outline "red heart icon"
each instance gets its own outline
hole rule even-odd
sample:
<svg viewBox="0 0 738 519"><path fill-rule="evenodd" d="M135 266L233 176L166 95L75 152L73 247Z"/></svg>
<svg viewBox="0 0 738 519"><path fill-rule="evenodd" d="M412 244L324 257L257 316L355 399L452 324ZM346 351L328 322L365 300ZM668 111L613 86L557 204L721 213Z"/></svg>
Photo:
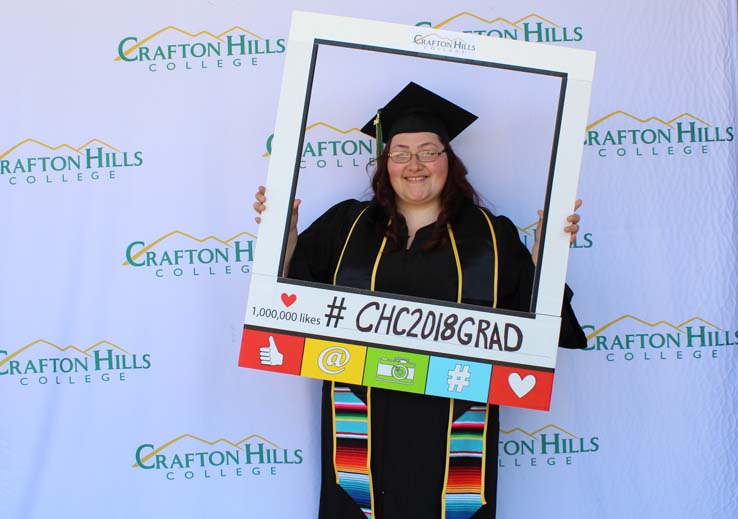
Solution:
<svg viewBox="0 0 738 519"><path fill-rule="evenodd" d="M296 294L292 294L282 293L281 295L281 299L284 305L287 307L291 306L292 304L296 302L297 298Z"/></svg>

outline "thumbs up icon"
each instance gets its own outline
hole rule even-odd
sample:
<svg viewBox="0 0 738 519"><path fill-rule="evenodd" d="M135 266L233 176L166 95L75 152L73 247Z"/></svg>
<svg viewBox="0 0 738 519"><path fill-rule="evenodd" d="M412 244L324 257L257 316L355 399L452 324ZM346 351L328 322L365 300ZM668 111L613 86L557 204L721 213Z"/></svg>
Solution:
<svg viewBox="0 0 738 519"><path fill-rule="evenodd" d="M273 336L269 335L269 346L260 347L260 362L262 365L275 366L281 366L283 363L283 354L279 352Z"/></svg>

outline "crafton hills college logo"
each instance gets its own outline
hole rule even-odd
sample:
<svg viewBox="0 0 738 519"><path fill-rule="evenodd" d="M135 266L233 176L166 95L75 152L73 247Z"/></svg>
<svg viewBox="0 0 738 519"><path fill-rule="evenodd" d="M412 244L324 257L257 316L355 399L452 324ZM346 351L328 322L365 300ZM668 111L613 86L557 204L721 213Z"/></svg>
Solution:
<svg viewBox="0 0 738 519"><path fill-rule="evenodd" d="M468 53L472 53L477 50L475 44L468 41L464 38L460 37L448 37L435 33L427 34L415 34L412 41L416 45L426 51L436 51L454 55L461 55L465 56Z"/></svg>
<svg viewBox="0 0 738 519"><path fill-rule="evenodd" d="M305 130L305 140L301 156L300 169L313 168L323 169L360 168L366 168L368 164L374 160L375 152L375 139L363 134L359 128L354 127L344 130L323 121L318 121L307 126ZM266 151L261 155L265 158L271 156L274 133L266 139Z"/></svg>
<svg viewBox="0 0 738 519"><path fill-rule="evenodd" d="M174 277L178 278L203 276L230 275L237 271L243 274L250 273L256 236L244 231L225 239L212 235L203 238L199 238L176 229L148 243L141 241L133 241L126 246L123 267L152 272L156 278Z"/></svg>
<svg viewBox="0 0 738 519"><path fill-rule="evenodd" d="M303 463L303 449L285 448L270 440L257 434L252 434L235 441L224 438L211 441L189 434L183 434L158 446L151 444L143 444L136 447L134 468L148 472L161 474L168 480L187 479L185 480L234 477L274 477L279 475L281 470L292 468Z"/></svg>
<svg viewBox="0 0 738 519"><path fill-rule="evenodd" d="M664 320L651 322L630 314L625 314L598 327L589 325L583 327L588 337L588 346L585 350L601 356L610 362L681 361L687 359L693 360L718 359L726 349L738 346L738 330L730 330L722 328L700 317L696 316L677 324Z"/></svg>
<svg viewBox="0 0 738 519"><path fill-rule="evenodd" d="M192 32L170 25L143 37L127 36L119 40L115 62L143 65L151 72L182 70L214 70L228 68L253 68L259 65L261 59L285 52L286 42L284 38L267 38L241 26L237 25L218 33L205 30Z"/></svg>
<svg viewBox="0 0 738 519"><path fill-rule="evenodd" d="M583 30L581 26L570 26L557 23L535 13L531 13L514 21L503 17L497 17L488 19L468 11L464 11L451 16L440 22L423 21L417 22L416 26L434 28L515 40L544 43L557 43L578 42L583 39Z"/></svg>
<svg viewBox="0 0 738 519"><path fill-rule="evenodd" d="M139 150L124 150L97 138L91 139L76 147L68 144L51 145L33 138L27 138L0 152L0 182L15 186L24 185L35 186L52 184L57 185L97 182L116 179L140 168L143 164L143 152Z"/></svg>
<svg viewBox="0 0 738 519"><path fill-rule="evenodd" d="M585 455L591 455L599 451L601 447L599 436L578 436L554 424L549 424L531 432L518 427L507 430L501 428L498 446L498 467L505 469L520 467L551 467L565 465L572 465L575 459Z"/></svg>
<svg viewBox="0 0 738 519"><path fill-rule="evenodd" d="M716 147L735 141L734 126L716 125L690 113L685 112L669 119L653 116L642 118L622 110L616 110L596 120L587 127L584 146L602 158L632 157L636 158L682 156L706 156Z"/></svg>
<svg viewBox="0 0 738 519"><path fill-rule="evenodd" d="M100 341L84 349L71 345L63 347L46 340L38 339L12 351L0 348L0 385L5 380L11 380L23 386L39 386L80 385L110 381L126 382L131 374L148 370L152 366L150 353L131 352L107 340Z"/></svg>

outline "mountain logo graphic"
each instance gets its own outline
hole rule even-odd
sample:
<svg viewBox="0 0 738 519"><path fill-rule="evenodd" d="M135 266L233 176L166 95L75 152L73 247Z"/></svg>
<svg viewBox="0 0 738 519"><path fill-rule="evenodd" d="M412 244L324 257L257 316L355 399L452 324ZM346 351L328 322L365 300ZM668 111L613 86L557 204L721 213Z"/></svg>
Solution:
<svg viewBox="0 0 738 519"><path fill-rule="evenodd" d="M660 320L654 321L641 318L631 314L624 314L600 326L587 325L583 327L587 335L588 343L586 351L602 352L608 362L614 362L618 360L632 361L636 359L645 361L658 360L680 360L686 358L698 359L709 358L718 359L721 351L728 347L738 346L738 330L730 330L724 329L704 318L697 316L675 323L669 320Z"/></svg>
<svg viewBox="0 0 738 519"><path fill-rule="evenodd" d="M561 26L535 13L532 13L512 22L504 17L498 17L490 19L486 19L468 11L465 11L454 15L434 25L435 28L441 28L452 24L458 20L462 20L462 24L471 25L471 23L480 22L484 25L490 25L501 24L510 26L518 29L522 29L525 22L544 23L551 26L560 28Z"/></svg>
<svg viewBox="0 0 738 519"><path fill-rule="evenodd" d="M360 155L374 156L375 139L362 133L359 128L353 127L345 130L323 121L319 121L306 126L305 133L306 137L302 155L303 158L329 156L334 157L339 156L348 157ZM270 134L266 142L266 151L261 155L265 158L271 156L274 134Z"/></svg>
<svg viewBox="0 0 738 519"><path fill-rule="evenodd" d="M450 37L436 33L424 34L415 34L412 41L416 45L420 46L425 50L450 52L456 54L464 54L468 52L472 52L476 50L476 45L467 41L466 39L459 37Z"/></svg>
<svg viewBox="0 0 738 519"><path fill-rule="evenodd" d="M222 436L214 441L199 436L187 433L178 436L158 446L150 443L141 444L135 449L133 468L148 471L166 471L166 479L175 480L179 472L185 479L236 476L243 476L245 469L252 476L266 475L277 476L277 467L284 468L301 465L304 459L303 449L284 448L273 441L258 434L251 434L235 441Z"/></svg>
<svg viewBox="0 0 738 519"><path fill-rule="evenodd" d="M500 428L500 434L508 436L518 433L535 440L540 439L540 434L549 431L558 432L571 438L578 438L577 436L554 424L548 424L531 432L529 432L519 427L515 427L508 430Z"/></svg>
<svg viewBox="0 0 738 519"><path fill-rule="evenodd" d="M222 274L231 275L236 269L245 274L249 274L253 259L256 235L243 231L224 239L214 235L208 235L202 238L180 230L173 230L148 243L141 241L133 241L125 247L125 260L121 263L122 267L147 270L151 268L158 279L170 276L181 277L213 276Z"/></svg>
<svg viewBox="0 0 738 519"><path fill-rule="evenodd" d="M707 127L713 127L713 125L690 113L686 112L680 114L668 120L662 118L657 116L650 116L646 118L641 118L622 110L616 110L599 118L587 126L587 130L593 129L611 119L620 117L632 120L638 123L647 124L653 121L663 126L674 129L676 121L685 120L691 120L701 124Z"/></svg>
<svg viewBox="0 0 738 519"><path fill-rule="evenodd" d="M55 173L69 172L101 168L141 167L143 160L141 151L132 152L124 151L98 138L91 139L78 146L74 146L66 143L51 145L34 138L27 138L0 152L0 175Z"/></svg>
<svg viewBox="0 0 738 519"><path fill-rule="evenodd" d="M139 150L135 151L126 151L99 138L92 138L79 145L65 143L51 144L35 138L26 138L4 149L0 148L0 180L7 178L9 185L28 184L26 185L56 184L60 185L85 181L98 181L102 179L115 180L123 172L130 168L136 168L143 165L143 152Z"/></svg>
<svg viewBox="0 0 738 519"><path fill-rule="evenodd" d="M71 353L78 357L82 356L92 358L92 352L97 349L106 347L114 349L126 355L130 355L131 353L116 345L106 340L102 340L83 350L76 346L72 345L62 347L49 341L39 339L27 344L15 351L10 353L6 353L4 357L0 359L0 367L27 352L32 350L35 353L39 353L42 349L46 350L49 348L61 353Z"/></svg>
<svg viewBox="0 0 738 519"><path fill-rule="evenodd" d="M520 18L512 20L502 16L487 18L468 11L462 11L436 23L428 21L417 22L415 25L462 32L516 40L547 43L570 42L580 42L583 38L583 30L581 26L569 26L558 23L536 13L531 13Z"/></svg>
<svg viewBox="0 0 738 519"><path fill-rule="evenodd" d="M173 70L177 68L176 61L184 61L184 69L193 70L193 64L200 64L197 68L206 69L213 60L218 60L213 68L223 68L223 58L234 57L227 65L239 67L244 65L242 58L249 57L255 59L249 60L251 65L257 65L255 58L260 55L283 54L287 46L284 38L270 39L239 25L235 25L222 32L203 30L192 32L173 25L168 25L141 38L134 36L127 36L119 40L115 62L146 62L152 72L158 70L157 63L166 63L166 70Z"/></svg>
<svg viewBox="0 0 738 519"><path fill-rule="evenodd" d="M650 328L654 328L662 326L680 333L686 333L686 326L692 323L702 323L713 330L722 331L719 327L704 319L696 316L677 324L665 320L661 320L654 322L649 322L630 314L625 314L606 323L588 334L586 339L591 339L601 334L615 325L624 321L631 321Z"/></svg>
<svg viewBox="0 0 738 519"><path fill-rule="evenodd" d="M62 149L66 149L79 155L83 154L84 150L91 146L95 143L115 152L122 153L122 151L115 147L97 138L93 138L82 144L76 147L64 143L56 146L52 146L34 138L28 138L21 141L2 152L0 152L0 160L6 159L9 155L19 149L27 146L29 148L34 144L39 147L54 152Z"/></svg>
<svg viewBox="0 0 738 519"><path fill-rule="evenodd" d="M258 40L266 40L262 37L251 31L240 26L234 26L227 30L217 34L204 30L194 33L187 31L175 26L170 25L156 31L146 36L140 40L136 40L135 44L123 51L121 57L121 52L116 56L115 61L127 60L138 49L153 40L173 34L185 40L194 40L201 39L225 43L228 36L238 35L242 34Z"/></svg>
<svg viewBox="0 0 738 519"><path fill-rule="evenodd" d="M600 440L598 436L582 437L578 436L555 424L549 424L530 432L517 426L508 430L500 428L499 449L499 457L522 456L534 456L571 455L597 452L600 448Z"/></svg>
<svg viewBox="0 0 738 519"><path fill-rule="evenodd" d="M81 348L75 345L62 346L43 339L38 339L12 351L0 348L0 381L3 377L18 379L21 385L25 386L33 384L48 385L91 383L95 374L95 380L106 382L111 381L111 372L118 372L116 378L122 381L126 380L125 373L134 370L147 370L152 366L150 354L133 353L107 340L101 340L86 348Z"/></svg>
<svg viewBox="0 0 738 519"><path fill-rule="evenodd" d="M142 242L134 242L127 248L126 259L121 265L126 266L148 266L147 261L138 261L142 256L147 258L151 254L156 257L154 249L165 241L178 237L182 237L198 244L206 244L210 242L223 245L226 249L221 248L215 249L202 248L198 250L192 249L185 249L189 259L184 258L183 250L179 249L180 253L175 255L175 265L182 261L188 261L192 264L198 261L203 264L210 263L219 255L226 262L230 261L229 257L234 256L237 262L241 261L241 254L248 254L248 261L252 261L253 253L251 246L247 249L240 249L241 242L236 239L245 236L254 240L257 236L244 231L225 239L212 235L202 238L198 238L185 232L174 230L156 239L147 245ZM132 254L132 250L135 243L145 245ZM214 250L222 251L217 255ZM233 251L232 255L227 251Z"/></svg>
<svg viewBox="0 0 738 519"><path fill-rule="evenodd" d="M232 448L237 450L244 451L245 444L256 439L277 449L282 447L258 434L253 434L236 441L232 441L225 438L220 438L214 441L210 441L191 434L183 434L164 443L158 447L153 447L145 456L138 457L138 462L133 464L133 468L139 468L146 465L149 460L159 454L166 454L166 451L170 449L175 450L175 445L179 443L184 443L191 439L193 444L201 443L207 446L206 448L223 446L226 448Z"/></svg>
<svg viewBox="0 0 738 519"><path fill-rule="evenodd" d="M607 157L607 147L617 147L617 156L628 156L628 148L635 147L635 155L663 155L708 153L708 145L715 143L723 143L732 142L735 137L734 127L716 124L689 112L684 112L672 117L664 117L653 115L642 117L623 110L616 110L598 118L587 126L584 146L597 147L599 156Z"/></svg>

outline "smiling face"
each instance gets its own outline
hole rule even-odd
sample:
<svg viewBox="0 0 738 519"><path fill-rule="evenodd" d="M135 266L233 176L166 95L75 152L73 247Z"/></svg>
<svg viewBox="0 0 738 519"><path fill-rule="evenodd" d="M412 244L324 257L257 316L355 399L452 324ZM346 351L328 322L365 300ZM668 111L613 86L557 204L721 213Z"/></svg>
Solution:
<svg viewBox="0 0 738 519"><path fill-rule="evenodd" d="M388 159L387 167L391 184L396 196L396 203L401 212L403 208L407 210L417 207L440 207L440 195L445 185L448 174L448 158L446 153L441 153L434 162L422 163L414 154L409 162L402 164L395 163L392 159ZM443 144L437 134L429 132L418 132L416 133L401 133L393 136L390 143L389 152L395 152L404 151L416 154L421 151L427 150L440 151L444 149Z"/></svg>

